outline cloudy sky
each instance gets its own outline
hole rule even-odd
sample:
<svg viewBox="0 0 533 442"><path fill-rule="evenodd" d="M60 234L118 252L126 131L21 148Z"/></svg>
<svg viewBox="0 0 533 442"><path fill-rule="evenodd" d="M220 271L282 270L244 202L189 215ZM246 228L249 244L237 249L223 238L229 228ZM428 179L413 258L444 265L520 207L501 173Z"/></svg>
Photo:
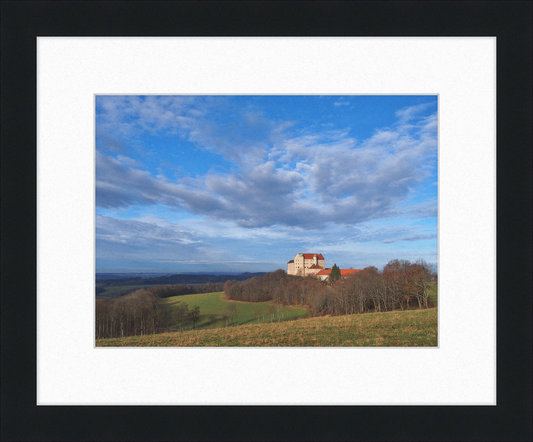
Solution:
<svg viewBox="0 0 533 442"><path fill-rule="evenodd" d="M424 260L437 264L437 96L122 96L96 96L96 272L131 272L272 271L282 267L299 252L323 253L328 268L335 263L342 268L382 267L392 259Z"/></svg>

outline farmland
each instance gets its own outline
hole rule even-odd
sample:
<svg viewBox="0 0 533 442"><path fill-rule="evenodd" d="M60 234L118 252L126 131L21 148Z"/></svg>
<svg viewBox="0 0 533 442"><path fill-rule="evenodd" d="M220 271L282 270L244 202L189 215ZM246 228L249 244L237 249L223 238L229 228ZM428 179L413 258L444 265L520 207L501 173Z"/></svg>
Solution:
<svg viewBox="0 0 533 442"><path fill-rule="evenodd" d="M314 318L276 323L247 324L236 327L228 327L211 330L194 330L161 334L97 340L95 346L126 347L295 347L434 347L438 345L437 332L437 308L416 310L400 311Z"/></svg>

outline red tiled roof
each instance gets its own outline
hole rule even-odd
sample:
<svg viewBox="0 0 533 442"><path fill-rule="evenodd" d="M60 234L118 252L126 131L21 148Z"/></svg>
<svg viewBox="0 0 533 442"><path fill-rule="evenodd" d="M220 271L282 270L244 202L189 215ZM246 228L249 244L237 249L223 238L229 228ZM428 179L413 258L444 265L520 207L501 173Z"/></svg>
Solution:
<svg viewBox="0 0 533 442"><path fill-rule="evenodd" d="M313 259L313 258L315 254L311 253L303 253L304 259ZM320 254L316 254L318 259L320 260L324 260L324 257Z"/></svg>
<svg viewBox="0 0 533 442"><path fill-rule="evenodd" d="M288 264L293 263L294 263L294 260L290 260L288 263Z"/></svg>
<svg viewBox="0 0 533 442"><path fill-rule="evenodd" d="M341 276L347 275L353 273L362 271L359 269L340 269ZM325 269L318 272L317 275L321 275L325 276L326 275L330 275L331 271L331 268L327 268L329 269Z"/></svg>
<svg viewBox="0 0 533 442"><path fill-rule="evenodd" d="M340 269L341 275L342 276L353 273L362 271L359 269Z"/></svg>
<svg viewBox="0 0 533 442"><path fill-rule="evenodd" d="M322 269L322 267L316 264L313 264L313 265L308 268L310 269Z"/></svg>

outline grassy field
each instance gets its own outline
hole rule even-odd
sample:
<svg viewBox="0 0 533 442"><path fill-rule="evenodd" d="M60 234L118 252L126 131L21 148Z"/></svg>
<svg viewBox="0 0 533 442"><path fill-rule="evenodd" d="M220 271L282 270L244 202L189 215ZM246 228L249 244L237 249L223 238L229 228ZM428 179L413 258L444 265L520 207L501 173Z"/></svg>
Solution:
<svg viewBox="0 0 533 442"><path fill-rule="evenodd" d="M309 347L434 347L438 346L437 335L437 308L403 311L305 319L278 323L250 324L237 327L230 327L213 330L197 330L123 338L100 340L96 341L96 346L123 347L127 346L140 347Z"/></svg>
<svg viewBox="0 0 533 442"><path fill-rule="evenodd" d="M270 322L269 309L273 304L272 302L248 303L244 302L228 301L222 292L217 292L213 293L186 295L167 298L161 301L173 307L185 302L189 308L196 306L200 307L200 321L196 326L197 328L208 327L222 327L226 325L225 321L222 317L227 311L230 304L236 305L238 315L231 325L239 325L262 322L266 321ZM302 317L307 314L306 309L297 307L282 307L281 312L283 322L284 321ZM256 317L256 312L261 312L261 318ZM278 316L276 311L274 320L278 321ZM184 327L190 327L193 323L187 323ZM175 327L175 324L170 327Z"/></svg>

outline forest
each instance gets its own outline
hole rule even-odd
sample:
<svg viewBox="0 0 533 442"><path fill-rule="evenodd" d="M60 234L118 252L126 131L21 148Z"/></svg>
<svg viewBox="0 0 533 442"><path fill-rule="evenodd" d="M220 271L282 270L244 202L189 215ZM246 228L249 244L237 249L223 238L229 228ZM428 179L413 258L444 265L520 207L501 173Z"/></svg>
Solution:
<svg viewBox="0 0 533 442"><path fill-rule="evenodd" d="M161 303L159 296L147 289L141 289L115 300L96 300L95 329L96 339L142 335L159 333L161 327L166 327L171 317L171 311L166 305Z"/></svg>
<svg viewBox="0 0 533 442"><path fill-rule="evenodd" d="M115 337L133 336L159 333L162 328L168 327L170 323L182 323L188 319L195 323L200 315L198 310L185 310L181 307L176 309L170 309L167 305L160 303L161 299L182 295L217 292L223 290L224 283L208 283L199 285L188 285L184 284L170 285L165 285L135 290L131 293L114 300L96 299L96 339Z"/></svg>
<svg viewBox="0 0 533 442"><path fill-rule="evenodd" d="M430 284L436 277L432 265L420 260L414 263L398 259L390 261L380 272L376 267L368 267L359 272L353 273L343 278L339 278L324 282L314 276L300 277L288 275L282 270L270 273L241 282L229 281L224 285L224 291L228 299L241 301L256 302L271 300L282 305L303 306L309 308L311 316L328 315L344 315L374 311L379 312L417 308L426 308L431 306L428 299Z"/></svg>

